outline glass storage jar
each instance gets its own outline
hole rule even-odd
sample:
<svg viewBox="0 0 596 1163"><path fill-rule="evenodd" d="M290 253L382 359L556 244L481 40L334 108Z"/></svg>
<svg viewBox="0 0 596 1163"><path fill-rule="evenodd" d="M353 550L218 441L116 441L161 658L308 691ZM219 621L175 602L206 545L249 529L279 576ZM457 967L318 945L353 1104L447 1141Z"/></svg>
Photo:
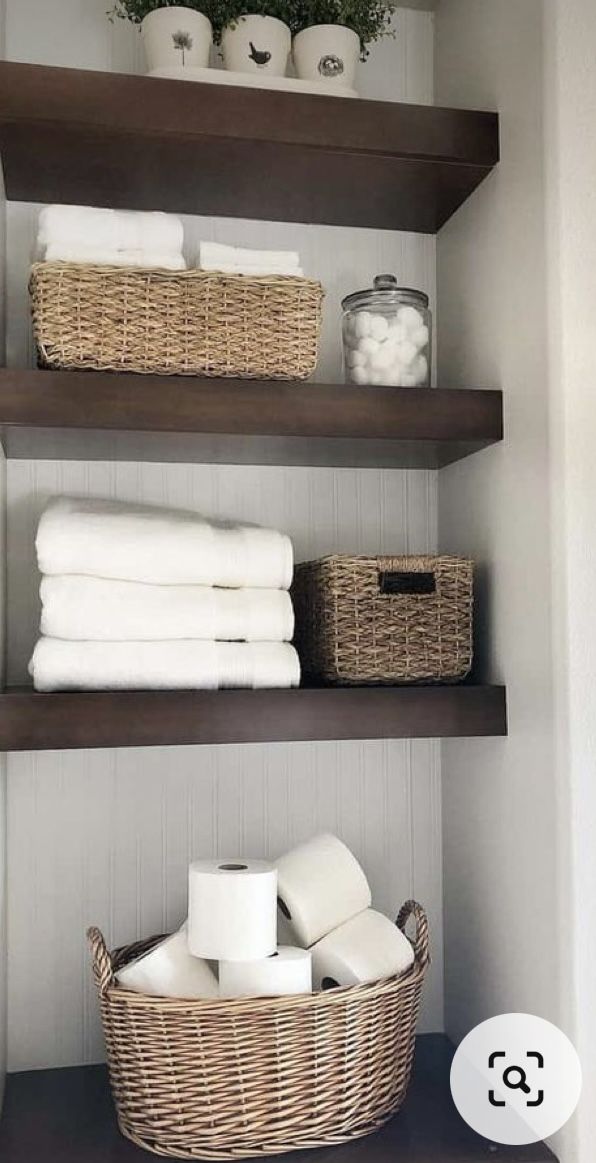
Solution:
<svg viewBox="0 0 596 1163"><path fill-rule="evenodd" d="M345 381L362 385L413 386L430 387L432 345L432 320L428 296L420 291L399 287L394 275L380 275L374 278L373 288L348 295L342 302L343 314L343 341Z"/></svg>

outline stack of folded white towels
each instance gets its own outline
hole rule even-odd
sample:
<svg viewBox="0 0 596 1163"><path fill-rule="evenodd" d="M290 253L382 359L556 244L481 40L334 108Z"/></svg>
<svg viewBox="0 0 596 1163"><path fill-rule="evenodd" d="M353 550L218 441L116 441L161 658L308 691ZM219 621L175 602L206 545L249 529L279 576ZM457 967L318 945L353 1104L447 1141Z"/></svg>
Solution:
<svg viewBox="0 0 596 1163"><path fill-rule="evenodd" d="M415 959L411 942L391 920L371 907L371 890L360 864L342 841L329 833L315 837L281 857L276 865L262 860L202 860L189 866L188 919L177 933L154 946L150 952L122 967L116 975L121 987L150 995L180 998L203 998L288 995L364 984L408 972Z"/></svg>
<svg viewBox="0 0 596 1163"><path fill-rule="evenodd" d="M201 242L199 246L199 259L198 266L204 271L215 271L227 274L240 274L250 276L280 276L303 277L303 271L300 265L300 258L298 252L284 251L259 250L235 247L215 242Z"/></svg>
<svg viewBox="0 0 596 1163"><path fill-rule="evenodd" d="M67 262L142 268L158 268L176 271L186 269L183 253L184 230L182 222L178 217L159 212L118 211L110 209L65 205L52 205L44 208L39 215L37 250L42 262Z"/></svg>
<svg viewBox="0 0 596 1163"><path fill-rule="evenodd" d="M293 548L287 535L260 527L211 521L191 512L128 505L93 499L56 498L49 503L40 520L36 543L41 579L41 634L29 667L37 691L100 689L192 689L292 687L300 684L299 658L290 643L295 623L289 590L293 569Z"/></svg>

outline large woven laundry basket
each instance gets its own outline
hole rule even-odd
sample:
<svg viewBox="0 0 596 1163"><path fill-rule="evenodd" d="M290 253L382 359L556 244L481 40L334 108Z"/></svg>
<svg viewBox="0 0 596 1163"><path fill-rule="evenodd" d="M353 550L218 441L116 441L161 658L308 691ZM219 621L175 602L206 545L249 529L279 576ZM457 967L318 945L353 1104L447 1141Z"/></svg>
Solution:
<svg viewBox="0 0 596 1163"><path fill-rule="evenodd" d="M98 988L112 1089L122 1134L153 1153L175 1157L218 1160L265 1156L349 1141L377 1130L401 1105L408 1085L415 1046L415 1032L423 981L429 958L427 918L421 906L410 901L401 910L397 923L404 930L410 916L415 920L415 963L404 974L372 984L299 996L251 999L180 1001L132 993L116 984L114 972L156 942L157 938L123 948L110 955L98 929L88 930Z"/></svg>
<svg viewBox="0 0 596 1163"><path fill-rule="evenodd" d="M473 562L459 557L404 556L378 557L337 555L297 565L292 590L296 620L295 641L304 675L333 684L449 682L463 679L471 669L473 654L472 614L473 610Z"/></svg>
<svg viewBox="0 0 596 1163"><path fill-rule="evenodd" d="M36 263L31 269L30 286L34 334L41 366L53 368L203 376L278 379L304 379L314 372L317 362L323 292L319 281L287 276L257 277L191 270L176 272L67 263Z"/></svg>

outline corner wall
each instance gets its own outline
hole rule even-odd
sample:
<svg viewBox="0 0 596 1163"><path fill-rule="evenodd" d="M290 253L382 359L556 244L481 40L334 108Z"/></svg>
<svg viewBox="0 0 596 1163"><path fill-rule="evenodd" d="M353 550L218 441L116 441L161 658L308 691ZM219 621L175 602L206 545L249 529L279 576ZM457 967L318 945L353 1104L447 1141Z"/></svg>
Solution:
<svg viewBox="0 0 596 1163"><path fill-rule="evenodd" d="M561 950L563 939L558 908L561 874L553 737L548 350L545 237L545 170L543 132L543 5L540 0L443 0L436 17L436 98L438 103L500 110L502 131L502 165L443 231L438 240L439 380L443 386L503 387L505 404L505 444L445 470L440 479L440 546L470 554L478 563L478 627L485 649L479 661L485 676L508 684L509 736L505 741L449 742L443 745L444 883L447 1030L457 1041L481 1020L502 1012L526 1011L561 1024Z"/></svg>

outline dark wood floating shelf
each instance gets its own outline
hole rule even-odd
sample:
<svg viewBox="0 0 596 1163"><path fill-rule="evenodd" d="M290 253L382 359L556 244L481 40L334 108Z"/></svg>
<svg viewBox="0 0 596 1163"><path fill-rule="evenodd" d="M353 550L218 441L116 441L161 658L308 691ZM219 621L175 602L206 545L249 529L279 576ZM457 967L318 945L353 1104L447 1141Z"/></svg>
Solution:
<svg viewBox="0 0 596 1163"><path fill-rule="evenodd" d="M0 432L7 457L41 459L142 459L264 464L329 465L367 467L440 468L503 439L502 393L498 391L384 388L335 385L227 380L200 380L190 378L0 369Z"/></svg>
<svg viewBox="0 0 596 1163"><path fill-rule="evenodd" d="M194 214L382 228L435 233L485 178L499 160L498 116L492 113L289 93L4 62L0 63L0 143L8 199L38 202L61 202L184 212Z"/></svg>
<svg viewBox="0 0 596 1163"><path fill-rule="evenodd" d="M9 1076L3 1118L0 1124L0 1157L4 1163L143 1163L149 1156L123 1137L117 1129L105 1068L96 1066L22 1073ZM301 1163L475 1163L558 1163L544 1143L521 1147L495 1145L474 1133L457 1114L449 1090L449 1073L452 1051L448 1041L443 1035L428 1035L418 1038L412 1082L403 1109L380 1132L346 1146L328 1147L282 1157Z"/></svg>
<svg viewBox="0 0 596 1163"><path fill-rule="evenodd" d="M0 751L81 749L117 747L363 739L501 736L507 734L505 687L465 685L457 686L409 687L305 688L297 690L149 691L57 693L46 694L15 688L0 694Z"/></svg>

